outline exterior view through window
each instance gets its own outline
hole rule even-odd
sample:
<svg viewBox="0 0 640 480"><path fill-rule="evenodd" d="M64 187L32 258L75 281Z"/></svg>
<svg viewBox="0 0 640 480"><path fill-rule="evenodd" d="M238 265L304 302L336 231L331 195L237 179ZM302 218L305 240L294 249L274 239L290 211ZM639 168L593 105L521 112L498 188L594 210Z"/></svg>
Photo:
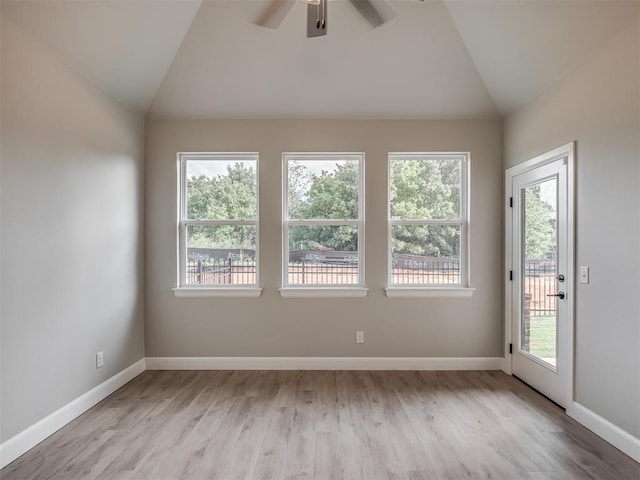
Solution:
<svg viewBox="0 0 640 480"><path fill-rule="evenodd" d="M415 154L391 153L389 157L389 286L413 286L458 287L467 285L466 251L467 219L467 192L468 154Z"/></svg>
<svg viewBox="0 0 640 480"><path fill-rule="evenodd" d="M557 295L558 219L558 179L554 177L525 187L521 189L522 230L522 264L521 268L523 285L521 303L523 307L521 329L521 349L556 367L557 363L557 301Z"/></svg>
<svg viewBox="0 0 640 480"><path fill-rule="evenodd" d="M258 195L257 168L258 154L217 153L213 154L180 154L180 210L179 233L180 255L180 286L227 287L257 285L257 261Z"/></svg>
<svg viewBox="0 0 640 480"><path fill-rule="evenodd" d="M304 154L285 153L283 157L284 167L283 192L284 246L283 286L360 286L364 284L362 252L363 238L363 154L308 153Z"/></svg>

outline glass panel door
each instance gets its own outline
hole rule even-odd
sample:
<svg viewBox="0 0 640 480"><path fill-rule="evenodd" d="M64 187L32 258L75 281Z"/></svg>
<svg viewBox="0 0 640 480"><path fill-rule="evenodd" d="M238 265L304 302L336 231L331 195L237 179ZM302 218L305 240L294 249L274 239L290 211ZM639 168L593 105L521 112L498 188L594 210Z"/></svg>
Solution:
<svg viewBox="0 0 640 480"><path fill-rule="evenodd" d="M571 220L573 216L572 202L568 193L570 184L568 172L573 156L558 156L563 150L557 150L536 159L541 163L511 176L507 173L511 186L510 203L512 207L508 225L511 242L507 245L511 262L510 288L508 304L510 321L509 344L512 374L529 384L560 405L566 407L572 399L573 364L572 359L573 312L571 307L573 274Z"/></svg>

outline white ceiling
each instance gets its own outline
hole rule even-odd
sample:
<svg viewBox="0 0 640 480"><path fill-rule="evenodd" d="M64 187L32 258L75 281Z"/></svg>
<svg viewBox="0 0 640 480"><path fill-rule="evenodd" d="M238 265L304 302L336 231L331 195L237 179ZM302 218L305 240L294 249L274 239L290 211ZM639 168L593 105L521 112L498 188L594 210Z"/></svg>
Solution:
<svg viewBox="0 0 640 480"><path fill-rule="evenodd" d="M3 13L50 46L65 62L119 101L156 117L177 118L463 118L495 117L521 108L586 59L600 45L639 16L638 0L386 0L398 16L377 29L373 29L346 0L331 1L327 37L306 39L306 5L298 0L276 31L252 24L269 0L2 0Z"/></svg>
<svg viewBox="0 0 640 480"><path fill-rule="evenodd" d="M148 109L200 5L201 0L1 0L3 12L15 23L28 30L50 47L70 66L120 102L142 111Z"/></svg>
<svg viewBox="0 0 640 480"><path fill-rule="evenodd" d="M496 105L503 114L512 112L529 103L585 60L592 51L638 17L640 3L636 0L629 1L593 0L552 1L545 0L478 1L466 0L447 0L447 6L455 24L480 74Z"/></svg>
<svg viewBox="0 0 640 480"><path fill-rule="evenodd" d="M262 1L204 1L151 107L150 115L197 118L262 117L396 117L400 118L497 116L497 111L443 3L410 1L392 3L398 17L379 28L373 29L348 2L336 0L329 5L327 37L306 39L306 5L298 0L277 30L262 28L251 23L268 2Z"/></svg>

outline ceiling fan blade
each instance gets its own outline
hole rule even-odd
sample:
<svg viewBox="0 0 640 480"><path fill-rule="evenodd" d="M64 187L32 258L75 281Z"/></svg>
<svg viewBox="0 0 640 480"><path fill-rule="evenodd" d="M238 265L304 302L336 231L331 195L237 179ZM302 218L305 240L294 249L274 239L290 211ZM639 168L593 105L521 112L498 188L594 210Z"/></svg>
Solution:
<svg viewBox="0 0 640 480"><path fill-rule="evenodd" d="M351 4L370 22L373 27L376 27L381 25L395 16L393 10L380 0L376 1L378 5L374 6L373 0L350 0Z"/></svg>
<svg viewBox="0 0 640 480"><path fill-rule="evenodd" d="M327 0L319 0L318 4L307 3L307 37L311 38L327 35L327 7L328 3Z"/></svg>
<svg viewBox="0 0 640 480"><path fill-rule="evenodd" d="M271 0L268 6L263 10L261 14L255 22L257 25L275 29L279 26L294 4L296 0Z"/></svg>

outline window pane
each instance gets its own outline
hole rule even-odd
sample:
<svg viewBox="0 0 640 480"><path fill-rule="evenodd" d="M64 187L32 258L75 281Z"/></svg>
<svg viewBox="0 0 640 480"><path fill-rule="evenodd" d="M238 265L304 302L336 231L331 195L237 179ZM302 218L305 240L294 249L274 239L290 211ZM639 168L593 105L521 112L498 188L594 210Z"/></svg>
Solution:
<svg viewBox="0 0 640 480"><path fill-rule="evenodd" d="M462 159L395 159L390 161L390 206L391 218L418 219L458 219L461 215Z"/></svg>
<svg viewBox="0 0 640 480"><path fill-rule="evenodd" d="M558 179L555 177L521 189L522 200L521 204L522 246L523 255L521 269L521 283L522 287L521 298L520 350L528 353L547 363L554 371L557 365L557 297L552 296L557 293L556 274L558 220L557 211L558 194L557 189Z"/></svg>
<svg viewBox="0 0 640 480"><path fill-rule="evenodd" d="M289 227L289 252L288 285L351 285L359 283L358 252L358 229L354 226L324 226L295 225Z"/></svg>
<svg viewBox="0 0 640 480"><path fill-rule="evenodd" d="M256 161L250 161L188 160L186 166L187 188L187 197L186 201L187 219L209 219L216 220L239 219L256 219L257 203L257 190Z"/></svg>
<svg viewBox="0 0 640 480"><path fill-rule="evenodd" d="M359 166L357 160L311 160L307 161L288 161L288 214L291 219L359 219L358 204Z"/></svg>
<svg viewBox="0 0 640 480"><path fill-rule="evenodd" d="M461 225L393 225L392 230L392 284L437 285L455 285L461 283L460 270L460 255Z"/></svg>
<svg viewBox="0 0 640 480"><path fill-rule="evenodd" d="M214 285L223 284L256 285L255 243L256 229L254 225L247 226L229 225L203 226L187 225L187 252L186 285Z"/></svg>

